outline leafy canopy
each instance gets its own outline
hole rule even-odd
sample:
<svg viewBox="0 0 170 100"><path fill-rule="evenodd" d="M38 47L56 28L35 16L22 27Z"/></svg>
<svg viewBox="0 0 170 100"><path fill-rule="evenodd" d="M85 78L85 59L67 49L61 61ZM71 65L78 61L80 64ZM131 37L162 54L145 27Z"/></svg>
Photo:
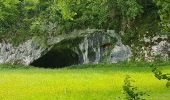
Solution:
<svg viewBox="0 0 170 100"><path fill-rule="evenodd" d="M158 12L160 17L161 23L160 24L162 28L166 31L170 32L170 1L168 0L155 0L153 1L157 4L159 11Z"/></svg>

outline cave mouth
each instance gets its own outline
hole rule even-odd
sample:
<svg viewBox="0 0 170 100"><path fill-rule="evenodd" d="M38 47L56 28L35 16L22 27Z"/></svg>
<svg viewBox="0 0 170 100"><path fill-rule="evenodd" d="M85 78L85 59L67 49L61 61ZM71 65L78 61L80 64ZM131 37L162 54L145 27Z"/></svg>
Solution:
<svg viewBox="0 0 170 100"><path fill-rule="evenodd" d="M72 50L68 48L66 48L62 49L64 48L60 49L51 50L41 57L30 64L31 65L36 67L45 68L61 68L72 65L79 64L78 54L73 51Z"/></svg>

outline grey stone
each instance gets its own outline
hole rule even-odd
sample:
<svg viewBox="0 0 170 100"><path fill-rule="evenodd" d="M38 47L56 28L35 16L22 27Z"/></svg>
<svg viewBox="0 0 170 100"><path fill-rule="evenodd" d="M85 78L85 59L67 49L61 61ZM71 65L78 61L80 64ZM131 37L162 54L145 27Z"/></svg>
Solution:
<svg viewBox="0 0 170 100"><path fill-rule="evenodd" d="M79 64L92 63L106 62L107 63L116 63L120 61L128 60L132 55L131 50L128 46L122 44L120 36L116 34L114 30L108 30L106 33L104 30L88 29L86 30L74 31L72 34L68 35L60 35L56 37L50 38L48 38L47 42L46 47L42 46L41 42L36 42L34 38L30 39L16 47L9 43L0 43L0 63L16 63L28 65L39 59L45 55L52 50L55 52L56 47L58 49L66 47L73 51L74 53L78 55L78 62Z"/></svg>

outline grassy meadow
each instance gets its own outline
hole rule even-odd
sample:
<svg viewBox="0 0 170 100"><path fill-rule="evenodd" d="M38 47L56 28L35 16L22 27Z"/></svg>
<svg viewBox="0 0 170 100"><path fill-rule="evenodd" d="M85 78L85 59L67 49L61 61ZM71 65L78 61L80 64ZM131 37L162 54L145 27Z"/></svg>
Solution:
<svg viewBox="0 0 170 100"><path fill-rule="evenodd" d="M155 78L152 72L152 68L148 66L141 65L125 64L127 65L116 64L108 65L100 64L98 65L84 65L72 66L67 68L55 69L33 68L34 67L28 68L13 68L10 65L0 65L1 69L0 70L0 100L124 100L123 97L124 97L122 87L124 83L124 79L126 75L130 75L135 81L133 85L138 87L138 90L146 92L151 95L144 97L148 100L169 100L170 96L170 88L165 88L166 81L162 80L161 81ZM164 66L159 66L160 70L166 73L170 73L170 65ZM4 68L6 67L11 67L11 68Z"/></svg>

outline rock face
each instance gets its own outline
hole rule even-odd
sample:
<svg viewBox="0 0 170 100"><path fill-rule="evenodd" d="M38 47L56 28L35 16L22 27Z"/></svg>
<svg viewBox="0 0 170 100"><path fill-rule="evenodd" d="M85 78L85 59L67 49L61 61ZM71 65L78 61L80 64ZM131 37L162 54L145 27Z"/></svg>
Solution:
<svg viewBox="0 0 170 100"><path fill-rule="evenodd" d="M109 63L115 63L121 61L123 61L129 59L132 55L131 51L129 47L122 44L121 41L120 37L113 31L110 31L112 30L106 32L101 30L86 30L74 34L74 33L70 36L63 38L60 42L56 43L57 40L58 42L57 36L56 38L49 41L48 43L52 45L52 48L46 54L35 61L30 65L47 67L51 66L51 67L55 66L59 66L59 67L71 65L76 64L98 63L100 62Z"/></svg>
<svg viewBox="0 0 170 100"><path fill-rule="evenodd" d="M37 38L33 38L23 43L16 47L9 43L5 43L5 42L0 43L0 63L7 63L18 64L31 65L41 67L60 67L72 65L76 64L99 63L116 63L122 61L128 60L132 57L133 53L133 49L132 49L128 46L123 44L119 35L114 32L116 31L112 30L104 31L103 30L87 29L88 30L75 31L72 33L68 35L59 35L59 36L47 39L46 44L46 46L42 46L43 42L37 42ZM144 43L142 47L138 48L136 60L139 61L144 58L145 61L152 61L160 59L162 60L166 60L170 58L170 45L169 41L168 36L154 36L156 37L140 39Z"/></svg>
<svg viewBox="0 0 170 100"><path fill-rule="evenodd" d="M110 59L110 63L116 63L122 61L128 60L132 55L132 54L131 50L129 46L126 46L122 44L118 45L117 45L112 49Z"/></svg>
<svg viewBox="0 0 170 100"><path fill-rule="evenodd" d="M109 63L115 63L121 61L127 60L128 59L132 56L131 49L127 46L123 45L119 36L112 30L110 30L106 32L102 30L92 30L88 29L88 30L81 31L77 31L73 33L70 35L62 35L52 38L48 39L46 48L44 47L39 43L36 42L35 39L31 39L22 44L21 43L18 47L14 47L12 44L6 43L0 43L1 52L0 53L0 63L19 63L23 64L28 65L47 67L52 67L59 66L59 67L71 65L75 64L96 63L102 62Z"/></svg>
<svg viewBox="0 0 170 100"><path fill-rule="evenodd" d="M149 61L149 62L157 60L164 60L164 61L169 59L170 57L170 44L168 40L169 40L167 35L165 35L163 36L146 37L140 41L143 41L144 43L144 44L140 49L138 48L139 53L137 54L140 55L142 54L145 61ZM139 60L143 57L140 57L138 57L140 58L135 58Z"/></svg>
<svg viewBox="0 0 170 100"><path fill-rule="evenodd" d="M0 43L0 63L16 63L20 64L19 63L23 64L28 65L33 61L37 59L42 56L43 51L45 51L45 48L41 48L40 45L36 44L33 40L29 40L25 42L26 43L21 44L17 47L15 47L11 44L7 43Z"/></svg>

